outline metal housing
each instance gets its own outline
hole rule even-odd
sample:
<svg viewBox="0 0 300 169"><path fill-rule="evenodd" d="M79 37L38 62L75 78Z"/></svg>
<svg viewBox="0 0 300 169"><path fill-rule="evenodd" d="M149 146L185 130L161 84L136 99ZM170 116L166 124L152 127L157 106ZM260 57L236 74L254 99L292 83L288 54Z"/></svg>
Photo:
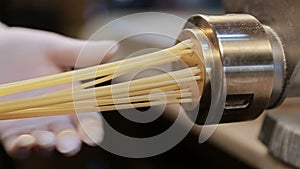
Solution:
<svg viewBox="0 0 300 169"><path fill-rule="evenodd" d="M253 119L259 116L267 106L272 93L274 73L274 63L271 44L264 27L257 19L250 15L244 14L231 14L220 16L213 16L195 15L190 18L186 24L182 32L179 36L181 40L191 38L198 39L199 49L203 50L208 47L199 42L206 37L198 37L204 34L213 47L212 51L214 54L212 60L220 60L222 65L219 69L223 72L225 78L215 77L209 73L210 69L206 69L207 74L205 80L204 92L201 98L199 115L197 121L198 124L207 124L207 116L212 104L219 101L210 96L213 90L218 90L215 85L211 85L212 79L218 79L218 83L225 83L224 93L226 98L225 104L216 105L224 111L216 113L224 113L215 116L221 118L210 119L210 123L241 121ZM218 62L204 62L205 67L211 67L207 64L214 64ZM205 54L202 54L198 57L205 57ZM206 60L206 58L201 58L201 60Z"/></svg>

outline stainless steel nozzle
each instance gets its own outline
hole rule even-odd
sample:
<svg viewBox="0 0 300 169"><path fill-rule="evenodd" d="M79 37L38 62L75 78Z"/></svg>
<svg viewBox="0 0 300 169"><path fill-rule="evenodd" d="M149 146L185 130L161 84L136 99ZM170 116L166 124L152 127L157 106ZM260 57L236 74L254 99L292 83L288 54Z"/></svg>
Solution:
<svg viewBox="0 0 300 169"><path fill-rule="evenodd" d="M200 59L194 64L202 65L205 71L202 95L200 99L199 112L198 117L196 122L200 124L207 123L211 123L241 121L253 119L259 116L265 109L274 107L280 103L282 91L285 66L283 50L280 41L277 37L275 32L270 28L261 24L255 17L247 14L229 14L221 16L215 16L193 15L187 22L178 38L179 41L188 39L192 39L195 45L193 49L196 56ZM207 114L214 113L221 118L212 118L207 122Z"/></svg>

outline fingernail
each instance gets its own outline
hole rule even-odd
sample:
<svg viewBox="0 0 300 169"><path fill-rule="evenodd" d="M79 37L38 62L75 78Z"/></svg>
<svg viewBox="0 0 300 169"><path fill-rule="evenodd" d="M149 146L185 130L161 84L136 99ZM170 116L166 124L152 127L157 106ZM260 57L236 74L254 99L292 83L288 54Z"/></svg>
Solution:
<svg viewBox="0 0 300 169"><path fill-rule="evenodd" d="M28 134L24 134L20 136L16 139L16 142L15 142L17 146L21 148L23 147L27 147L33 144L34 144L35 140L36 139L32 136Z"/></svg>
<svg viewBox="0 0 300 169"><path fill-rule="evenodd" d="M81 142L78 136L74 131L70 130L65 130L61 132L57 135L57 150L62 153L68 156L71 156L76 154L80 150L81 146Z"/></svg>
<svg viewBox="0 0 300 169"><path fill-rule="evenodd" d="M30 156L32 147L35 143L35 138L32 136L28 134L23 134L16 139L12 145L11 151L11 155L15 158L22 159L24 159Z"/></svg>

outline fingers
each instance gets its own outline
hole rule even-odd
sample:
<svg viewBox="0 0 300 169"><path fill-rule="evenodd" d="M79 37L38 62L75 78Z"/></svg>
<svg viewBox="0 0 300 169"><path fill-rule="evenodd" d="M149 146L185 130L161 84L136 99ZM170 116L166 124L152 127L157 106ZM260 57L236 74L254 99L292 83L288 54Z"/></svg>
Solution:
<svg viewBox="0 0 300 169"><path fill-rule="evenodd" d="M40 155L47 155L50 151L54 149L55 141L55 137L53 133L48 131L47 125L44 125L48 118L39 118L35 119L30 117L29 119L19 120L9 120L1 121L0 125L1 137L4 147L10 156L16 158L25 158L30 155L32 151L36 152ZM44 123L41 123L42 120Z"/></svg>
<svg viewBox="0 0 300 169"><path fill-rule="evenodd" d="M81 142L77 134L74 129L65 129L55 134L48 131L39 131L33 134L22 134L18 136L10 137L9 139L5 140L3 144L5 149L10 156L14 158L23 159L29 157L32 152L36 153L40 155L47 155L53 151L56 145L56 149L61 153L67 156L72 156L79 152L81 146Z"/></svg>
<svg viewBox="0 0 300 169"><path fill-rule="evenodd" d="M7 152L11 157L19 159L23 159L29 157L32 152L38 153L40 155L46 155L50 153L54 148L55 144L55 138L54 134L48 131L39 131L32 134L22 134L18 136L13 136L4 141L4 147Z"/></svg>
<svg viewBox="0 0 300 169"><path fill-rule="evenodd" d="M72 156L76 154L80 151L81 147L81 141L75 130L67 130L65 129L57 134L57 150L61 153L67 156Z"/></svg>
<svg viewBox="0 0 300 169"><path fill-rule="evenodd" d="M48 154L45 152L50 152L54 149L56 141L55 138L56 140L54 133L53 133L49 131L34 131L32 134L32 136L35 138L35 142L36 146L35 151L36 151L40 154Z"/></svg>
<svg viewBox="0 0 300 169"><path fill-rule="evenodd" d="M116 52L118 48L117 42L113 41L85 41L62 37L60 41L60 45L59 46L55 45L52 45L56 48L52 48L52 60L58 65L64 67L76 66L77 67L85 67L98 64L103 63L109 60ZM54 42L58 44L59 41Z"/></svg>
<svg viewBox="0 0 300 169"><path fill-rule="evenodd" d="M61 153L67 156L71 156L74 155L80 151L81 147L81 142L80 138L75 129L75 128L72 123L69 116L61 116L61 118L53 122L49 125L49 129L54 132L54 133L56 136L56 149Z"/></svg>
<svg viewBox="0 0 300 169"><path fill-rule="evenodd" d="M32 148L35 144L35 139L32 135L26 134L22 134L22 135L15 137L10 137L9 139L5 140L3 145L7 153L12 157L20 159L23 159L27 157L31 154L31 150Z"/></svg>
<svg viewBox="0 0 300 169"><path fill-rule="evenodd" d="M1 139L7 152L11 157L18 158L26 158L33 152L39 155L47 155L55 149L59 152L67 156L71 156L74 155L80 151L82 142L92 146L99 144L103 139L104 134L101 116L97 113L88 113L84 114L74 115L57 116L41 118L33 118L14 121L15 120L3 121L0 124Z"/></svg>
<svg viewBox="0 0 300 169"><path fill-rule="evenodd" d="M73 118L73 123L76 127L79 135L82 141L87 144L91 146L99 145L102 141L104 136L104 131L103 126L102 119L99 113L84 113L80 114L77 114L77 116L74 115Z"/></svg>
<svg viewBox="0 0 300 169"><path fill-rule="evenodd" d="M36 145L36 138L31 134L35 129L36 128L41 128L39 129L43 130L47 129L38 122L33 125L32 120L33 119L27 119L28 123L23 122L25 121L19 120L9 120L1 121L0 126L1 140L5 149L10 156L16 158L24 158L28 157L31 153L31 151Z"/></svg>

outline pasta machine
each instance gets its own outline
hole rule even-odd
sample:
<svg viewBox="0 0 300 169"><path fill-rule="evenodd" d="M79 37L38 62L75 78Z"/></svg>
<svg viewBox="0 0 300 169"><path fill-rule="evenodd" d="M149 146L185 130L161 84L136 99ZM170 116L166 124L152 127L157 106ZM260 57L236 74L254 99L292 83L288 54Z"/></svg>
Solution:
<svg viewBox="0 0 300 169"><path fill-rule="evenodd" d="M223 0L225 8L227 14L219 16L209 16L197 14L189 18L178 38L180 41L191 38L195 44L194 48L195 54L193 61L186 64L195 64L201 67L205 70L205 77L203 83L199 86L199 90L202 94L199 106L200 111L197 117L196 123L201 124L208 124L249 120L257 117L266 109L270 109L274 108L282 103L286 97L300 96L300 76L298 72L300 68L299 59L300 49L298 44L300 35L300 23L298 18L300 6L300 1L296 0L255 0L251 1L245 0Z"/></svg>

